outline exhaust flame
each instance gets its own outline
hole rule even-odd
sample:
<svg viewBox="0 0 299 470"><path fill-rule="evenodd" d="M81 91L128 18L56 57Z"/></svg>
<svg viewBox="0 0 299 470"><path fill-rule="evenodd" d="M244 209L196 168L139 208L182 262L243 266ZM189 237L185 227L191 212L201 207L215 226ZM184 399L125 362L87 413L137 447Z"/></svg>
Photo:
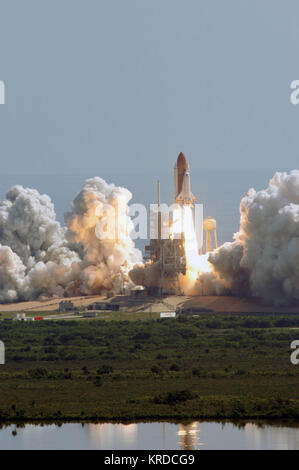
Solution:
<svg viewBox="0 0 299 470"><path fill-rule="evenodd" d="M183 227L185 238L185 250L187 265L187 275L192 281L196 281L199 275L205 272L212 272L212 265L209 263L208 258L209 254L201 255L199 253L198 244L194 226L192 211L191 206L183 206L184 227Z"/></svg>
<svg viewBox="0 0 299 470"><path fill-rule="evenodd" d="M188 286L188 290L193 288L198 279L201 274L211 272L212 270L212 266L208 260L209 253L200 256L199 252L198 243L195 230L193 218L192 207L189 205L184 205L174 210L173 218L174 220L172 228L172 238L178 237L183 233L184 237L186 262L186 267L187 271L185 276L183 276L182 282L183 286Z"/></svg>

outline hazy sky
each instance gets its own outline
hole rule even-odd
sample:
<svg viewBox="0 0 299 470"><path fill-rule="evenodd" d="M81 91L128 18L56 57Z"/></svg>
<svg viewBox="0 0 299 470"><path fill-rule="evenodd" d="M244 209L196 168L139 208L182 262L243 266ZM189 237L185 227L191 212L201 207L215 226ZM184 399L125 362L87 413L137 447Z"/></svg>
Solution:
<svg viewBox="0 0 299 470"><path fill-rule="evenodd" d="M80 173L123 172L169 171L179 151L184 150L193 169L270 169L288 170L298 166L299 108L290 104L290 81L299 78L299 2L295 0L28 0L0 0L0 79L6 83L6 104L0 107L0 146L1 174L61 173Z"/></svg>

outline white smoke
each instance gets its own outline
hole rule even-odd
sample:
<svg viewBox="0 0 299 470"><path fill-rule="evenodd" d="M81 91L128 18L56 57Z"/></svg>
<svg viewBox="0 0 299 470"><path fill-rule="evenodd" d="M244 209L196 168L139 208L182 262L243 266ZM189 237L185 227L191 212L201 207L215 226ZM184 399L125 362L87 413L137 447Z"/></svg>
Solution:
<svg viewBox="0 0 299 470"><path fill-rule="evenodd" d="M69 280L72 263L78 263L80 259L76 253L68 248L64 235L65 231L57 221L53 205L48 195L41 195L34 189L26 189L21 186L15 186L8 191L6 198L0 205L0 301L10 301L22 299L26 300L51 295L62 295Z"/></svg>
<svg viewBox="0 0 299 470"><path fill-rule="evenodd" d="M67 227L62 227L57 220L53 204L49 196L39 194L36 190L16 186L10 189L0 205L0 302L37 299L42 297L93 294L106 292L121 293L135 283L154 287L159 277L158 265L142 265L141 252L135 248L130 236L133 225L128 213L128 204L132 196L127 189L108 184L102 179L96 177L87 181L73 203L70 211L65 218ZM286 305L299 300L299 170L294 170L290 173L276 173L265 190L257 191L250 189L247 196L242 199L240 206L240 229L231 243L226 243L210 255L209 260L213 266L213 272L201 274L198 292L202 292L203 284L207 294L229 294L261 297L267 303ZM115 235L109 239L100 239L98 228L102 228L115 218L118 214L118 224L114 228Z"/></svg>
<svg viewBox="0 0 299 470"><path fill-rule="evenodd" d="M248 195L241 200L240 209L240 231L235 235L233 243L226 243L210 255L209 260L213 265L215 273L202 275L201 277L210 293L220 294L230 292L237 295L257 296L262 298L266 303L280 305L290 304L299 300L299 170L294 170L289 173L276 173L270 181L268 188L257 192L253 189L249 190Z"/></svg>
<svg viewBox="0 0 299 470"><path fill-rule="evenodd" d="M82 190L74 200L71 212L64 217L69 230L67 236L72 245L80 254L82 260L80 276L80 293L96 293L103 288L118 293L134 285L127 276L129 271L135 263L142 262L141 252L134 247L134 243L130 237L130 233L133 229L133 223L128 215L129 211L128 204L133 196L127 189L108 184L102 178L96 177L95 178L87 180ZM100 238L99 234L97 229L112 223L112 237Z"/></svg>
<svg viewBox="0 0 299 470"><path fill-rule="evenodd" d="M125 189L109 185L99 177L87 181L82 190L74 201L71 212L66 217L68 228L61 226L57 220L53 204L49 196L39 194L37 190L15 186L8 191L6 198L0 204L0 302L37 299L42 297L98 293L105 291L119 292L131 283L127 274L132 265L141 260L141 255L129 237L131 220L125 214L124 219L127 229L126 236L121 236L119 240L100 241L96 238L95 229L105 212L103 207L104 203L119 204L127 215L127 206L132 194Z"/></svg>

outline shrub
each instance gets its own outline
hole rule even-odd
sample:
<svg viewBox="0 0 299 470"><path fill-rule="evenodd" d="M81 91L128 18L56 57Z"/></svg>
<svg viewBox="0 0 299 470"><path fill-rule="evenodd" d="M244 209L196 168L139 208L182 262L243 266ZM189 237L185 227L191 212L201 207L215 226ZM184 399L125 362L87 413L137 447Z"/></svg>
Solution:
<svg viewBox="0 0 299 470"><path fill-rule="evenodd" d="M202 371L198 368L194 368L193 370L192 368L192 375L195 376L200 377L202 375Z"/></svg>
<svg viewBox="0 0 299 470"><path fill-rule="evenodd" d="M183 391L167 392L169 393L159 395L154 398L154 403L157 404L163 404L174 405L180 402L184 402L188 400L196 398L196 394L193 393L189 390L181 390Z"/></svg>
<svg viewBox="0 0 299 470"><path fill-rule="evenodd" d="M157 366L153 366L151 369L151 372L155 374L159 374L162 373L162 369L161 368Z"/></svg>
<svg viewBox="0 0 299 470"><path fill-rule="evenodd" d="M43 368L36 368L34 369L30 369L28 372L29 376L33 379L39 379L46 378L48 377L48 373L47 369Z"/></svg>
<svg viewBox="0 0 299 470"><path fill-rule="evenodd" d="M162 360L167 359L167 356L162 354L158 354L156 357L157 360Z"/></svg>
<svg viewBox="0 0 299 470"><path fill-rule="evenodd" d="M152 335L150 333L146 332L139 332L132 338L135 340L148 340L150 339Z"/></svg>
<svg viewBox="0 0 299 470"><path fill-rule="evenodd" d="M96 376L96 377L93 383L94 383L95 386L100 387L102 384L102 378L100 376Z"/></svg>
<svg viewBox="0 0 299 470"><path fill-rule="evenodd" d="M102 365L97 371L97 374L101 375L105 374L109 374L113 372L113 367L109 365L104 365L106 364Z"/></svg>

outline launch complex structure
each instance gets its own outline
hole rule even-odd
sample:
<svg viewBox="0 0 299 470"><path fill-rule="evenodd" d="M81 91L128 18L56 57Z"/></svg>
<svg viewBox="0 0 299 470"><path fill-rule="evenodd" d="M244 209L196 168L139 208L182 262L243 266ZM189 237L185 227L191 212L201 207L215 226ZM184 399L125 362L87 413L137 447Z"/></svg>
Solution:
<svg viewBox="0 0 299 470"><path fill-rule="evenodd" d="M157 187L157 210L156 217L151 217L151 232L150 243L145 248L146 253L145 257L147 261L158 266L160 283L158 290L159 295L168 294L183 295L179 280L180 275L185 275L187 271L187 263L185 241L184 221L180 224L181 229L180 233L174 234L172 229L174 222L174 217L173 212L164 218L163 208L160 199L160 183L158 180ZM191 192L190 173L190 168L184 155L181 151L174 166L174 207L190 207L193 213L193 225L195 224L194 211L193 209L196 198ZM202 246L204 245L204 252L207 253L218 247L215 219L209 217L204 219L202 224L194 230L198 235L200 249L198 250L198 254L203 254Z"/></svg>

